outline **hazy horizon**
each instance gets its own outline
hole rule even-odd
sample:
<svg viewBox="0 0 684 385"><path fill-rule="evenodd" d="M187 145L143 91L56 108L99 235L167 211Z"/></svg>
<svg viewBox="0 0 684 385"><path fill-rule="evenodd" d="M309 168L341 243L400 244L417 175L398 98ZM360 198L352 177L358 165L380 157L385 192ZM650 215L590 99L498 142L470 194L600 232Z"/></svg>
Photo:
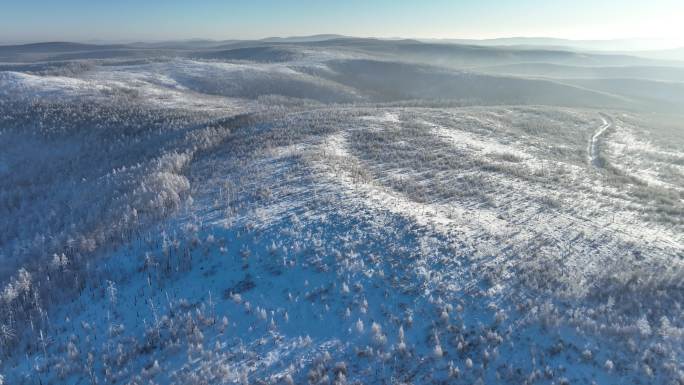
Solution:
<svg viewBox="0 0 684 385"><path fill-rule="evenodd" d="M285 3L269 0L258 0L247 4L229 1L204 0L187 4L177 1L148 1L142 4L128 0L114 3L93 3L82 0L70 0L55 4L42 0L34 0L7 5L0 18L0 44L13 44L54 41L93 42L121 42L205 39L212 40L254 40L277 36L305 36L321 34L336 34L357 37L435 39L477 39L539 37L575 40L639 40L641 44L653 44L651 48L658 49L684 46L684 28L680 25L678 15L684 14L684 4L673 0L661 0L648 3L616 0L582 1L567 4L554 0L541 5L529 0L515 2L504 0L473 3L438 0L424 2L379 0L370 4L356 0L339 3L327 1L316 2L301 0Z"/></svg>
<svg viewBox="0 0 684 385"><path fill-rule="evenodd" d="M596 39L579 39L562 36L544 35L501 35L486 37L459 36L437 37L395 36L357 35L332 32L320 32L322 33L265 35L251 38L240 38L228 36L224 37L215 37L193 36L172 38L138 39L115 39L101 38L79 39L52 39L48 37L43 39L0 40L0 44L25 44L59 42L107 44L126 44L142 42L146 43L196 41L211 41L215 42L228 41L254 41L274 39L289 39L339 36L341 38L392 40L446 41L470 40L475 41L510 40L554 40L572 42L636 42L641 43L652 42L659 45L670 45L674 47L683 47L684 43L676 39L631 37Z"/></svg>

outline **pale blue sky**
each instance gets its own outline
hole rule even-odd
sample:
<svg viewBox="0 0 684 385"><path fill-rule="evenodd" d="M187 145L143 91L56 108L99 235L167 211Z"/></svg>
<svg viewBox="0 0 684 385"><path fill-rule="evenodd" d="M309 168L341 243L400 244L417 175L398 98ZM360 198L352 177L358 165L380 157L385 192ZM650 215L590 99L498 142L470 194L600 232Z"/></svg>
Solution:
<svg viewBox="0 0 684 385"><path fill-rule="evenodd" d="M0 16L0 41L109 40L157 40L195 38L228 39L235 38L241 39L326 33L336 33L357 36L435 38L483 38L517 36L546 36L576 39L644 38L669 38L684 41L684 0L653 0L649 1L619 0L402 0L250 0L246 1L224 0L2 0Z"/></svg>

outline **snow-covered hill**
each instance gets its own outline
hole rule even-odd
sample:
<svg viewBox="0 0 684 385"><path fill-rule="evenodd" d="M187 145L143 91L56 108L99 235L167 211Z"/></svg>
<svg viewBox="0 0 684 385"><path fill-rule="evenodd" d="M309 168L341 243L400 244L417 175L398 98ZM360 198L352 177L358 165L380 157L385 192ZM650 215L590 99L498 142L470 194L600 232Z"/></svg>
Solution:
<svg viewBox="0 0 684 385"><path fill-rule="evenodd" d="M353 384L395 383L564 384L684 383L684 134L679 116L667 105L658 113L644 112L659 101L649 92L601 88L588 81L567 82L488 75L393 58L374 41L360 44L338 39L279 49L245 49L235 52L160 55L156 51L137 61L124 54L113 60L6 64L0 76L0 381L9 384Z"/></svg>

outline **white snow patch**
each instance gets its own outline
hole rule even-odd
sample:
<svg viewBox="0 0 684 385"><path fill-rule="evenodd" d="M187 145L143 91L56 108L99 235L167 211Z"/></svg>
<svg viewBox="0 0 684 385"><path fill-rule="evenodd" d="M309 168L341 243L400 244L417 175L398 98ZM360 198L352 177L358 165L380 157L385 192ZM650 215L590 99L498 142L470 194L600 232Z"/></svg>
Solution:
<svg viewBox="0 0 684 385"><path fill-rule="evenodd" d="M376 115L366 116L361 119L371 121L387 123L400 123L399 114L395 112L385 112L384 114L380 115Z"/></svg>
<svg viewBox="0 0 684 385"><path fill-rule="evenodd" d="M684 165L665 163L656 159L660 157L671 158L684 157L684 153L668 151L662 149L645 140L638 137L633 130L618 124L616 133L610 136L610 140L606 143L610 161L612 166L650 185L679 190L683 187L672 183L667 175L662 175L663 168L675 173L677 173L684 178Z"/></svg>

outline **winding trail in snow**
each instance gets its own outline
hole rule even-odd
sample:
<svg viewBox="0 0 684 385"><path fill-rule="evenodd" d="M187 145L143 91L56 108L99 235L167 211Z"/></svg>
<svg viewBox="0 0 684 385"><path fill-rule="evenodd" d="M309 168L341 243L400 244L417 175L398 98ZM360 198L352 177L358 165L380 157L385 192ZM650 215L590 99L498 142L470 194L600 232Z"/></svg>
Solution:
<svg viewBox="0 0 684 385"><path fill-rule="evenodd" d="M613 123L612 119L608 116L604 114L601 114L601 118L603 121L603 125L596 130L589 143L588 150L589 163L596 168L603 168L604 165L600 162L599 157L599 141L601 138L610 127L612 127Z"/></svg>

